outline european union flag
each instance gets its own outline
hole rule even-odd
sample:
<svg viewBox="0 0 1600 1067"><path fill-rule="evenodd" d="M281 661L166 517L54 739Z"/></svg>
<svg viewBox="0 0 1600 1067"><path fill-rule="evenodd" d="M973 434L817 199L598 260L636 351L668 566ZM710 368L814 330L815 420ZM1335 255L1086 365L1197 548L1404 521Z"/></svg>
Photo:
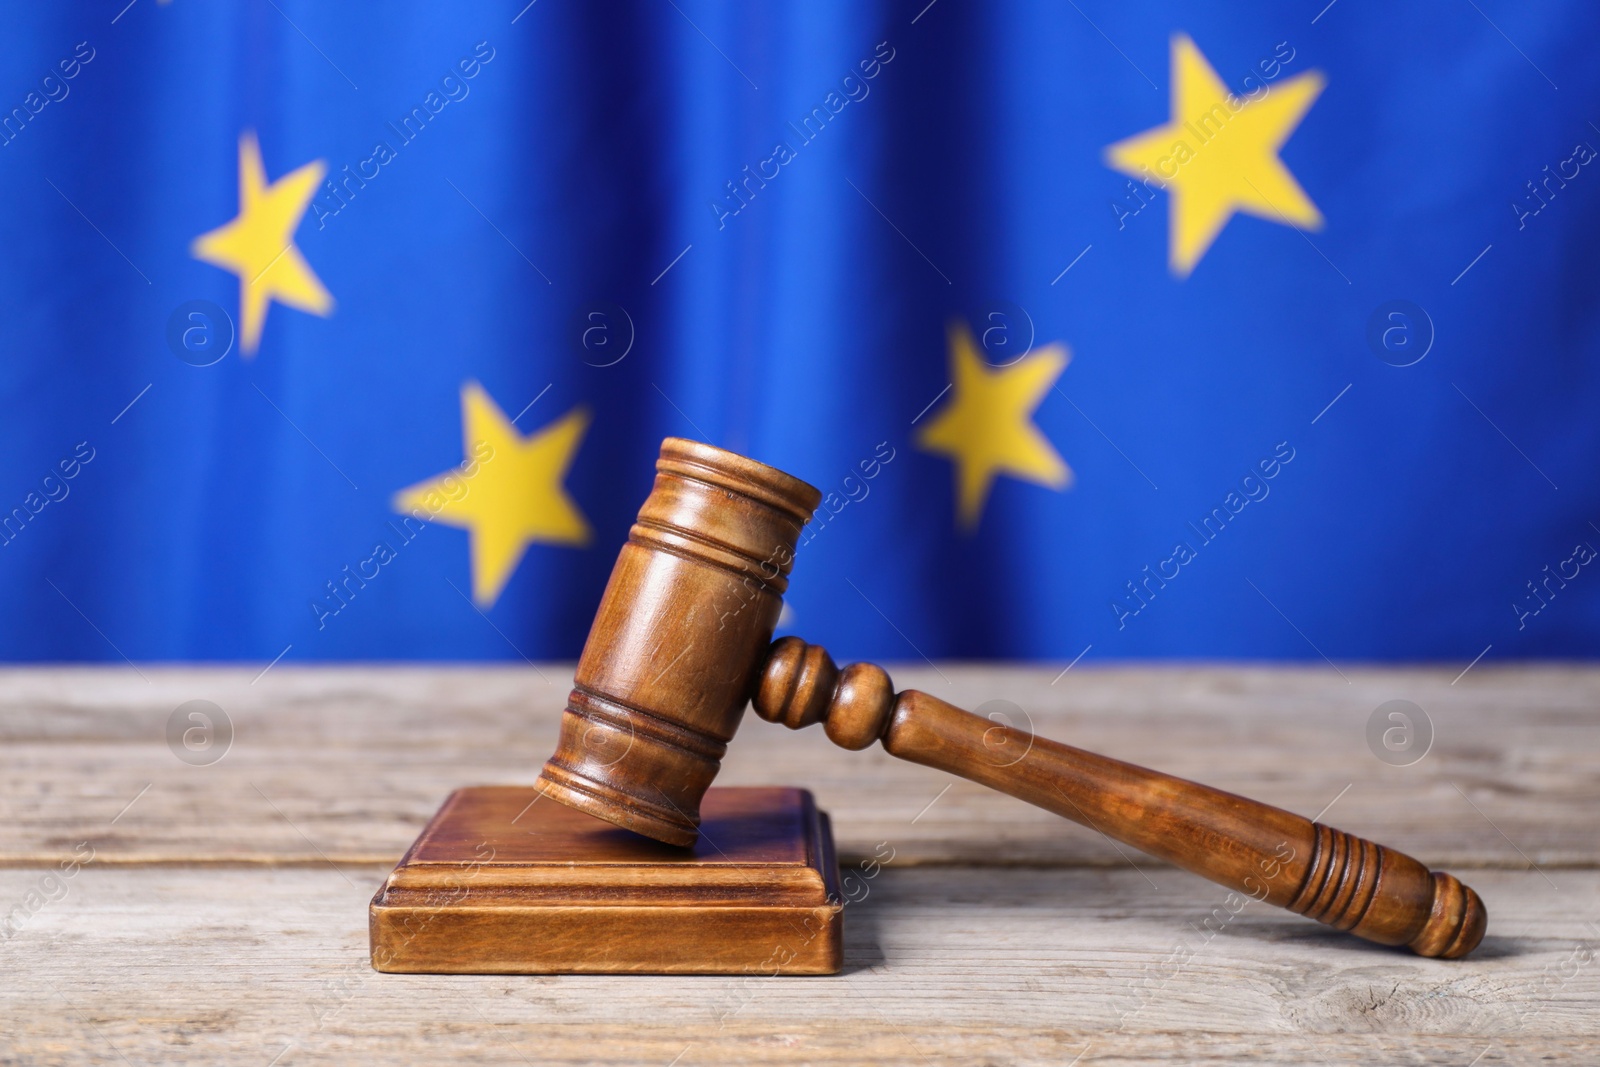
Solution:
<svg viewBox="0 0 1600 1067"><path fill-rule="evenodd" d="M784 625L848 659L1230 657L1310 660L1586 656L1600 652L1600 475L1595 468L1599 402L1600 68L1591 59L1600 13L1577 1L1380 7L1351 0L1284 5L869 3L408 4L373 12L290 0L115 2L18 8L0 44L0 306L8 338L0 429L0 653L11 659L453 659L574 657L667 435L704 439L806 478L826 494L797 558Z"/></svg>

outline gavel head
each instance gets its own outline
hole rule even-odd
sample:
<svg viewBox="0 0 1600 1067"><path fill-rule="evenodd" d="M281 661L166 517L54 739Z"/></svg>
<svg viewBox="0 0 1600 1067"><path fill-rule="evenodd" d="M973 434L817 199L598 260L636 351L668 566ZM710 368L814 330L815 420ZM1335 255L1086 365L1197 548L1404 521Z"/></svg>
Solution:
<svg viewBox="0 0 1600 1067"><path fill-rule="evenodd" d="M613 570L579 662L555 751L539 775L543 795L663 842L687 847L698 837L699 806L744 711L776 625L798 536L822 498L819 490L776 469L702 443L669 437L661 446L655 482Z"/></svg>

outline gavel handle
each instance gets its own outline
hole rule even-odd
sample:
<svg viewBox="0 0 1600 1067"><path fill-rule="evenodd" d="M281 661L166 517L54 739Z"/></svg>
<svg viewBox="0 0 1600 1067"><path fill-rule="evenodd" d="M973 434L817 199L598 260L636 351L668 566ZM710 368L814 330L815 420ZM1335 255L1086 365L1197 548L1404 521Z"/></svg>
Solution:
<svg viewBox="0 0 1600 1067"><path fill-rule="evenodd" d="M1262 803L1066 745L975 715L915 689L895 695L887 674L873 664L853 664L839 671L823 649L786 637L775 644L758 686L754 706L761 716L797 728L821 720L831 738L846 748L862 748L879 739L893 756L962 776L1053 812L1222 885L1244 896L1288 909L1377 943L1406 946L1424 957L1459 958L1477 946L1486 928L1486 912L1479 896L1448 873L1432 871L1405 854Z"/></svg>

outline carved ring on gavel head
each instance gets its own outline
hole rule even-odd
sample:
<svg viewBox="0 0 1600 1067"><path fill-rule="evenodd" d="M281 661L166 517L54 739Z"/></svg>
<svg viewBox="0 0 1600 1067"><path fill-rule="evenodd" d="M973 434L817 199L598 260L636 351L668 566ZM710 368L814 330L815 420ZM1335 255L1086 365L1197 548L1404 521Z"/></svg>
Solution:
<svg viewBox="0 0 1600 1067"><path fill-rule="evenodd" d="M1063 816L1234 890L1383 944L1407 946L1424 957L1458 958L1479 945L1487 915L1480 897L1450 874L1431 871L1409 856L1262 803L1058 743L967 712L916 690L897 693L883 668L862 662L839 669L825 651L791 636L770 643L801 528L821 501L817 489L771 467L705 444L670 437L662 444L654 486L618 558L580 660L555 752L539 776L547 796L658 840L685 847L696 841L701 800L749 702L760 717L796 729L821 722L829 739L849 750L880 742L891 755L960 775ZM1008 760L992 758L1000 743Z"/></svg>

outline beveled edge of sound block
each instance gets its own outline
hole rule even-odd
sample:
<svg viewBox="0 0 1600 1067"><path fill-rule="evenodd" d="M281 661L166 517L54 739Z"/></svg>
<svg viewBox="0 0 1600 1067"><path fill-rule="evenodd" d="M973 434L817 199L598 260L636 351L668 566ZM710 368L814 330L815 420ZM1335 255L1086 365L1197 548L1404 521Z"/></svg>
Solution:
<svg viewBox="0 0 1600 1067"><path fill-rule="evenodd" d="M638 973L800 975L838 973L842 966L842 898L830 824L808 791L789 788L714 787L706 793L700 842L693 850L665 845L551 800L536 786L471 786L452 793L376 893L368 910L373 969L393 973Z"/></svg>

